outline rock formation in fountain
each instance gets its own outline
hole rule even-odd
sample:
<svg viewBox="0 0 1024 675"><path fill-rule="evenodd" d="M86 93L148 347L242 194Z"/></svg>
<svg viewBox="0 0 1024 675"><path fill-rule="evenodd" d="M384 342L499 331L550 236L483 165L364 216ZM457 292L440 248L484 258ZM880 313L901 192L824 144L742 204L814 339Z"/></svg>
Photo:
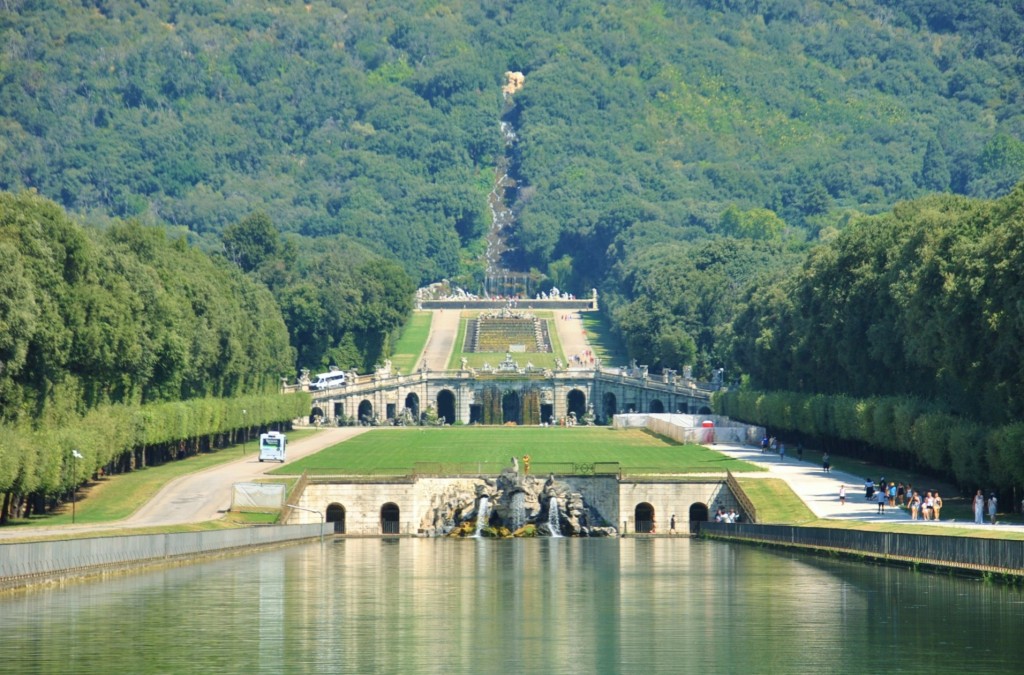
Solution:
<svg viewBox="0 0 1024 675"><path fill-rule="evenodd" d="M606 524L600 513L586 503L580 493L574 490L567 482L556 480L551 476L546 479L529 476L523 477L509 467L495 479L466 479L449 483L442 492L433 496L428 512L421 519L419 532L427 536L499 537L520 536L552 536L551 523L557 522L562 536L618 536L616 528ZM558 510L557 519L549 513L553 504ZM477 522L483 516L485 523Z"/></svg>

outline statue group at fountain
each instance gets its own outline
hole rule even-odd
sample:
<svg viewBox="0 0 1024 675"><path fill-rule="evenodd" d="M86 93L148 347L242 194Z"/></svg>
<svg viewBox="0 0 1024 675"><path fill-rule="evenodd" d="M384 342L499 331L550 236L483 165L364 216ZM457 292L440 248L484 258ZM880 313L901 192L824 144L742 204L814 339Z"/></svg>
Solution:
<svg viewBox="0 0 1024 675"><path fill-rule="evenodd" d="M483 478L454 481L432 498L430 510L422 519L419 530L421 534L432 536L504 538L508 537L617 536L617 530L612 526L565 481L557 480L550 474L546 479L530 475L530 454L524 454L521 460L513 456L510 465L496 478Z"/></svg>

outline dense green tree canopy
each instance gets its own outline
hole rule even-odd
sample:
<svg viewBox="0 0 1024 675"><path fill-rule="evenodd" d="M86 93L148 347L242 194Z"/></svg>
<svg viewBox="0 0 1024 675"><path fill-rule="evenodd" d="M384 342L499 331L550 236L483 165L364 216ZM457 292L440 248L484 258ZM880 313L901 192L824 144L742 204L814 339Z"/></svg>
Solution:
<svg viewBox="0 0 1024 675"><path fill-rule="evenodd" d="M1024 377L1021 368L1024 334L1024 183L1007 196L993 201L940 195L898 205L892 213L860 220L847 228L832 242L815 250L797 273L750 289L735 324L735 359L759 387L862 396L911 395L939 403L941 408L993 424L1024 420Z"/></svg>
<svg viewBox="0 0 1024 675"><path fill-rule="evenodd" d="M103 404L156 402L208 396L229 396L276 388L280 376L294 373L294 359L281 313L268 290L232 266L216 260L159 229L132 223L116 223L103 231L85 230L53 203L29 193L0 195L0 256L5 264L0 271L0 348L0 421L36 420L79 414Z"/></svg>

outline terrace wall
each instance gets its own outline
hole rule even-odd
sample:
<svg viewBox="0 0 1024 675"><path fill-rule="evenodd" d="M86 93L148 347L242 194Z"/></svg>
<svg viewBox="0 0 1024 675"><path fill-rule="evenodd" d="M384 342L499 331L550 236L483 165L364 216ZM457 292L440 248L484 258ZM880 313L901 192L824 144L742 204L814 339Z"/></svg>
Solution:
<svg viewBox="0 0 1024 675"><path fill-rule="evenodd" d="M332 478L320 477L306 487L297 505L323 514L331 504L341 505L345 511L345 535L383 535L381 508L388 503L398 505L400 512L399 535L419 535L421 519L429 512L436 497L452 487L472 496L477 494L476 486L484 484L485 476L453 478L424 478L368 481L342 477ZM635 526L635 509L640 504L650 504L653 508L660 532L667 532L670 515L677 514L677 530L685 533L691 505L703 504L711 515L719 505L739 510L739 505L723 479L709 478L695 480L677 476L658 478L621 480L617 477L591 476L557 476L558 481L564 481L608 522L618 528L621 533L632 534ZM319 517L315 512L294 510L287 521L293 524L317 522Z"/></svg>

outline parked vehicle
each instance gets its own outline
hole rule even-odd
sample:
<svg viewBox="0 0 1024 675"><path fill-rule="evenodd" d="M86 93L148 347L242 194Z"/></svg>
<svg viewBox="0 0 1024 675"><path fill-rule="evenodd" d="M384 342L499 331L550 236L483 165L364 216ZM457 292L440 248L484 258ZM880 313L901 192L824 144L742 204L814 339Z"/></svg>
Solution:
<svg viewBox="0 0 1024 675"><path fill-rule="evenodd" d="M260 462L267 461L276 461L285 462L286 454L286 438L284 434L276 431L271 431L260 435L259 444L259 453L258 458Z"/></svg>
<svg viewBox="0 0 1024 675"><path fill-rule="evenodd" d="M310 389L318 391L344 385L346 380L346 375L344 371L334 369L328 372L317 374L310 384Z"/></svg>

